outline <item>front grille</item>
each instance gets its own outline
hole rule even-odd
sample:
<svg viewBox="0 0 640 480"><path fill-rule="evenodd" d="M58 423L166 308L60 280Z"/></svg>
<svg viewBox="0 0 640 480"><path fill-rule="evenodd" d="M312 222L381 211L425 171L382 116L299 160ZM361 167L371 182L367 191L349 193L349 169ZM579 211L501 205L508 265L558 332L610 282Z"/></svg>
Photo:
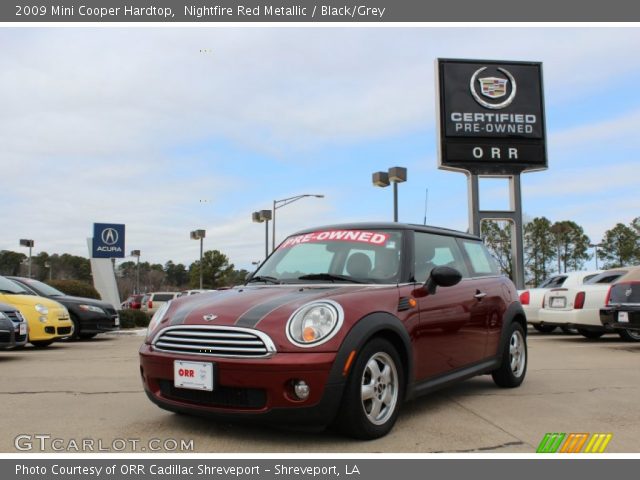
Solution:
<svg viewBox="0 0 640 480"><path fill-rule="evenodd" d="M184 401L204 406L236 408L259 409L263 408L266 403L266 395L265 391L261 389L222 387L218 387L211 391L205 391L176 388L171 380L159 380L160 389L163 396L169 399Z"/></svg>
<svg viewBox="0 0 640 480"><path fill-rule="evenodd" d="M55 327L50 326L46 326L48 327L45 327L45 333L50 334L55 334Z"/></svg>
<svg viewBox="0 0 640 480"><path fill-rule="evenodd" d="M19 312L15 311L12 311L8 312L4 312L7 317L15 323L20 323L24 321L25 321L24 318Z"/></svg>
<svg viewBox="0 0 640 480"><path fill-rule="evenodd" d="M71 333L71 327L58 327L57 329L57 333L60 335L67 335Z"/></svg>
<svg viewBox="0 0 640 480"><path fill-rule="evenodd" d="M15 341L18 343L26 341L27 335L22 335L16 334L15 337Z"/></svg>
<svg viewBox="0 0 640 480"><path fill-rule="evenodd" d="M168 352L196 355L207 355L223 357L258 358L269 357L276 352L275 346L269 337L260 331L237 327L197 326L179 326L169 327L158 334L152 343L157 350Z"/></svg>
<svg viewBox="0 0 640 480"><path fill-rule="evenodd" d="M4 331L0 331L0 343L9 343L11 340L11 336L10 332Z"/></svg>

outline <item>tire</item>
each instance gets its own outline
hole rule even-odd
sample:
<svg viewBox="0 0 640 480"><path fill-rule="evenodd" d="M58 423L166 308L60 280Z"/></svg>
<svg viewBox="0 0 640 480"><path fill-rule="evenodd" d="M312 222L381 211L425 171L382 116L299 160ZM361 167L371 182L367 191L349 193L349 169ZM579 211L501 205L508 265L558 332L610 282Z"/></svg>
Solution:
<svg viewBox="0 0 640 480"><path fill-rule="evenodd" d="M492 372L492 377L497 386L504 388L514 388L520 386L524 379L526 374L528 359L526 336L522 327L519 323L514 321L508 327L507 341L503 347L502 358L500 366Z"/></svg>
<svg viewBox="0 0 640 480"><path fill-rule="evenodd" d="M52 339L51 341L30 341L30 342L34 347L39 348L43 348L47 347L53 343Z"/></svg>
<svg viewBox="0 0 640 480"><path fill-rule="evenodd" d="M577 330L579 334L583 336L588 339L597 339L604 335L604 332L600 331L595 331L582 329L578 328Z"/></svg>
<svg viewBox="0 0 640 480"><path fill-rule="evenodd" d="M370 440L384 436L391 430L396 421L404 396L405 383L403 366L399 355L394 346L386 340L381 338L374 338L366 344L356 359L346 384L339 414L336 420L336 426L344 433L357 439Z"/></svg>
<svg viewBox="0 0 640 480"><path fill-rule="evenodd" d="M81 333L77 336L81 339L89 339L93 338L98 334L96 333Z"/></svg>
<svg viewBox="0 0 640 480"><path fill-rule="evenodd" d="M73 325L73 334L68 338L72 340L78 340L76 339L81 338L80 329L80 323L78 318L73 314L70 315Z"/></svg>
<svg viewBox="0 0 640 480"><path fill-rule="evenodd" d="M640 342L640 331L636 330L628 330L624 329L618 331L619 336L624 340L630 342Z"/></svg>
<svg viewBox="0 0 640 480"><path fill-rule="evenodd" d="M554 325L550 325L532 324L533 328L539 332L542 333L550 333L554 331L557 327Z"/></svg>

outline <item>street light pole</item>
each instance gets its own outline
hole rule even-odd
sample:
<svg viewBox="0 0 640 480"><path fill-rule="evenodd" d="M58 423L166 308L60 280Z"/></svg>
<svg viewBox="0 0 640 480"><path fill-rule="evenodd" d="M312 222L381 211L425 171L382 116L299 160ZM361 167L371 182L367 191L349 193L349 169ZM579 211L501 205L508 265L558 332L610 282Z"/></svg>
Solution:
<svg viewBox="0 0 640 480"><path fill-rule="evenodd" d="M596 243L594 244L590 244L589 246L595 249L595 254L594 252L595 260L596 270L598 270L598 248L602 246L602 244L600 243Z"/></svg>
<svg viewBox="0 0 640 480"><path fill-rule="evenodd" d="M276 230L275 226L276 210L292 203L306 197L324 198L324 194L302 194L299 195L280 200L274 200L273 203L272 228L272 252L274 251L276 243Z"/></svg>
<svg viewBox="0 0 640 480"><path fill-rule="evenodd" d="M140 250L132 250L131 252L131 256L133 256L137 257L136 268L136 284L135 293L138 294L140 293L139 282L139 269L140 257L141 253Z"/></svg>
<svg viewBox="0 0 640 480"><path fill-rule="evenodd" d="M372 178L373 185L384 188L393 183L393 195L394 205L393 209L394 213L394 222L398 222L398 183L404 183L407 179L407 169L403 167L393 167L388 169L388 172L383 172L381 171L373 173Z"/></svg>
<svg viewBox="0 0 640 480"><path fill-rule="evenodd" d="M32 279L32 249L34 245L34 240L32 239L20 239L19 244L20 242L20 246L24 246L29 248L28 267L28 277Z"/></svg>
<svg viewBox="0 0 640 480"><path fill-rule="evenodd" d="M199 287L202 291L203 287L203 240L206 236L206 230L202 229L198 229L190 232L190 238L194 240L200 240L200 252L199 275Z"/></svg>
<svg viewBox="0 0 640 480"><path fill-rule="evenodd" d="M268 246L269 238L269 222L272 218L272 210L263 210L257 211L252 213L252 221L256 223L265 223L265 260L269 254L269 244Z"/></svg>

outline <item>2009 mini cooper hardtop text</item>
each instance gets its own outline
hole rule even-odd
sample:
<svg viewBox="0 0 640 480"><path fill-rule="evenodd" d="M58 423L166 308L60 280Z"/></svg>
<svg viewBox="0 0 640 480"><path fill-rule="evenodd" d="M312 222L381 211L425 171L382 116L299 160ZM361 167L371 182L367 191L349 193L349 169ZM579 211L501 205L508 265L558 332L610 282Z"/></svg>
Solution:
<svg viewBox="0 0 640 480"><path fill-rule="evenodd" d="M496 385L515 388L523 382L527 366L526 319L511 280L499 274L498 268L479 238L450 230L393 223L371 223L330 226L304 231L287 238L242 287L176 299L155 314L140 352L141 372L146 393L153 402L166 410L225 418L246 418L297 425L325 426L333 423L348 434L365 440L385 435L394 425L402 402L408 399L476 375L491 373Z"/></svg>

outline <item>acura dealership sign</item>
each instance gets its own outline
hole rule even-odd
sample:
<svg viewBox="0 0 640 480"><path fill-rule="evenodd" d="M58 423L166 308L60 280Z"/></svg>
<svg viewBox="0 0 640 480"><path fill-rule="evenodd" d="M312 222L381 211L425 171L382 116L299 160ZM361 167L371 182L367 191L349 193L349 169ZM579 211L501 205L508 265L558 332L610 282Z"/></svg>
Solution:
<svg viewBox="0 0 640 480"><path fill-rule="evenodd" d="M467 171L477 174L509 174L547 168L544 109L542 81L542 67L540 62L512 62L438 59L437 67L439 114L440 168Z"/></svg>
<svg viewBox="0 0 640 480"><path fill-rule="evenodd" d="M94 229L92 255L93 258L123 258L125 249L125 225L121 224L114 224L94 223Z"/></svg>

